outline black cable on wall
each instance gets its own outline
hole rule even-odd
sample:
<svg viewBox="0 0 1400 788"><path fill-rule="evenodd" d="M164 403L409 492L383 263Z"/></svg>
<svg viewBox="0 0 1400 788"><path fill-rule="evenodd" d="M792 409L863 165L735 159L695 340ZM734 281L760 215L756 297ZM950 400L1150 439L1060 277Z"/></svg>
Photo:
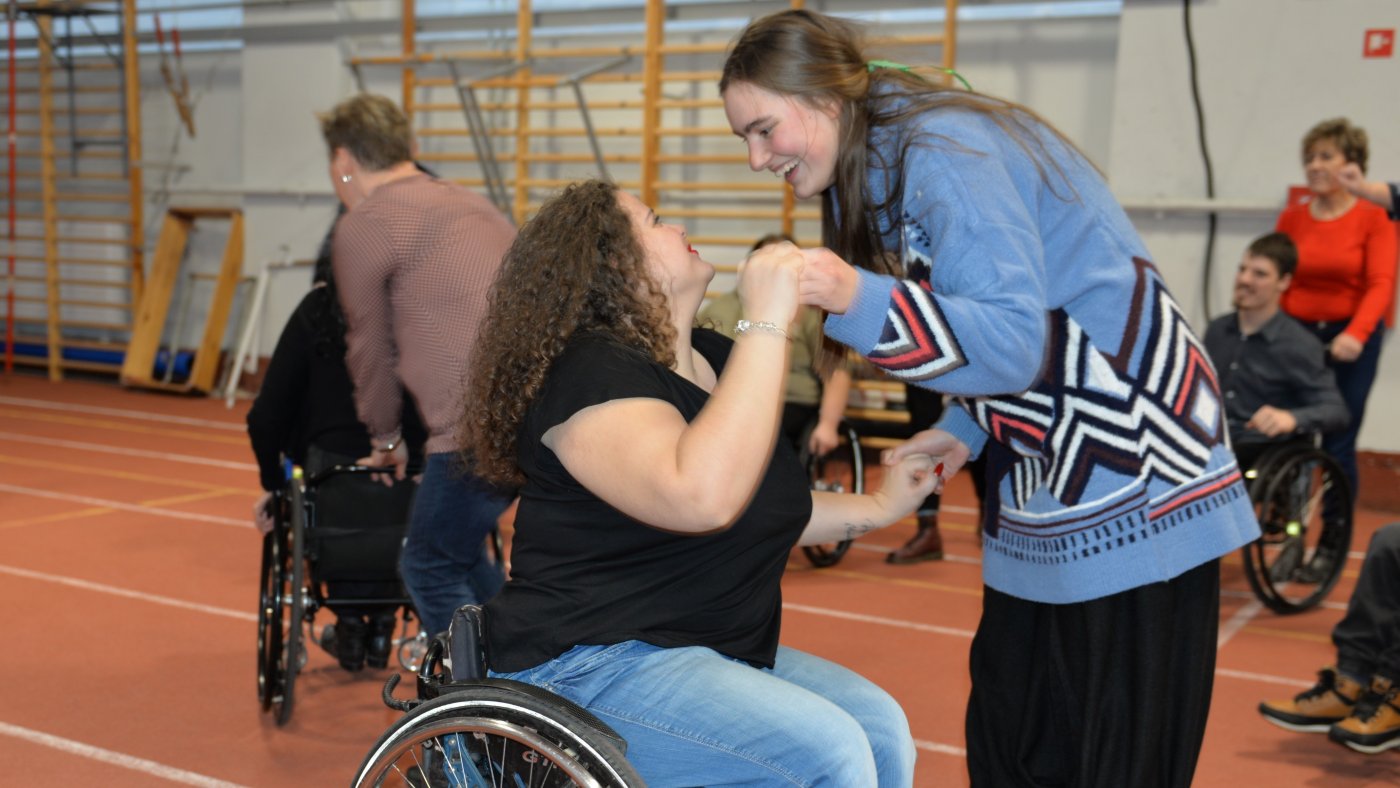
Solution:
<svg viewBox="0 0 1400 788"><path fill-rule="evenodd" d="M1196 119L1198 142L1205 170L1206 186L1206 196L1213 200L1215 196L1213 169L1206 134L1204 112L1200 92L1194 39L1191 20L1191 0L1183 0L1183 21L1188 60L1189 77ZM1213 275L1213 256L1218 218L1216 211L1212 210L1208 214L1207 236L1201 283L1202 303L1206 319L1211 318L1211 283Z"/></svg>

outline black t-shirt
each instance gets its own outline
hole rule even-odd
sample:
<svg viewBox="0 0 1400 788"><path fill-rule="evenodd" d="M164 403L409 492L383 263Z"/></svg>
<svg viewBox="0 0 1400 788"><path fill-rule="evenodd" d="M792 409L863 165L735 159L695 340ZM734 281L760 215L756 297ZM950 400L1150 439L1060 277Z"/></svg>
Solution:
<svg viewBox="0 0 1400 788"><path fill-rule="evenodd" d="M693 421L710 395L642 352L594 333L575 337L554 364L520 429L518 459L526 479L517 513L512 552L512 577L499 596L487 604L490 668L511 673L546 662L577 645L607 645L635 639L663 647L705 646L757 666L772 667L778 641L781 610L780 582L789 553L811 516L811 499L805 475L791 447L780 441L751 505L727 531L702 535L681 535L645 525L605 503L577 482L541 440L544 433L586 407L618 399L644 397L671 402L687 421ZM722 368L733 342L709 330L697 329L692 343L717 371Z"/></svg>

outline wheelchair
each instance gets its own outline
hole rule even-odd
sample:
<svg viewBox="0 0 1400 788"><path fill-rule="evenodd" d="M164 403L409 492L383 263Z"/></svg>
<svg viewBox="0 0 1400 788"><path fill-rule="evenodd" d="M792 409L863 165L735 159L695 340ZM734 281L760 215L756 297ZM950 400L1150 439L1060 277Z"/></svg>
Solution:
<svg viewBox="0 0 1400 788"><path fill-rule="evenodd" d="M1247 579L1256 597L1269 609L1282 615L1302 612L1319 604L1335 586L1344 568L1351 544L1353 525L1353 494L1341 467L1313 441L1299 440L1254 450L1244 446L1238 449L1250 497L1261 529L1261 538L1241 548Z"/></svg>
<svg viewBox="0 0 1400 788"><path fill-rule="evenodd" d="M288 465L287 484L272 498L274 529L263 538L258 622L257 689L262 710L274 712L278 726L291 718L296 677L308 660L305 640L315 639L313 624L316 612L322 607L343 604L401 606L405 635L394 641L399 663L409 670L416 666L427 639L406 635L414 617L409 597L398 584L397 561L416 484L400 483L388 488L369 479L369 474L383 469L360 466L335 466L307 478L302 468ZM329 595L329 583L360 581L391 583L399 589L396 595L384 598L349 598Z"/></svg>
<svg viewBox="0 0 1400 788"><path fill-rule="evenodd" d="M626 742L606 724L580 706L537 687L517 681L487 678L484 650L484 616L481 607L467 605L455 612L449 631L433 639L417 672L418 699L400 700L392 696L401 676L391 674L381 694L387 707L407 712L378 739L357 771L354 787L447 786L451 788L584 786L594 788L641 788L645 783L625 759Z"/></svg>
<svg viewBox="0 0 1400 788"><path fill-rule="evenodd" d="M836 429L842 443L824 456L813 456L808 447L811 434L816 425L815 420L803 430L799 450L799 459L807 470L812 490L859 494L864 492L865 467L860 434L848 421L843 420ZM845 540L837 542L802 546L803 553L815 567L824 568L836 565L847 553L854 540Z"/></svg>
<svg viewBox="0 0 1400 788"><path fill-rule="evenodd" d="M860 494L865 492L866 458L867 453L897 446L913 434L906 412L854 408L848 410L846 416L837 426L840 445L822 457L814 457L808 449L810 435L816 425L815 419L804 428L798 448L800 460L808 472L811 490ZM845 540L837 542L801 547L803 553L814 567L825 568L836 565L848 552L854 540Z"/></svg>

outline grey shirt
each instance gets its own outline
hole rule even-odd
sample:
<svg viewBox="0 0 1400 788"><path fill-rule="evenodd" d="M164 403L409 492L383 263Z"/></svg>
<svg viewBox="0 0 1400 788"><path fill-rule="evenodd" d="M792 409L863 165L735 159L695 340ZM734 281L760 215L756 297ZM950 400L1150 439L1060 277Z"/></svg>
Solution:
<svg viewBox="0 0 1400 788"><path fill-rule="evenodd" d="M1344 428L1350 420L1347 408L1336 385L1333 372L1325 363L1326 351L1321 342L1294 319L1280 311L1255 333L1248 335L1241 334L1237 313L1227 314L1211 322L1204 336L1205 347L1217 369L1232 440L1238 443L1254 443L1272 440L1257 432L1243 428L1259 407L1266 405L1290 411L1296 420L1298 432L1330 432Z"/></svg>

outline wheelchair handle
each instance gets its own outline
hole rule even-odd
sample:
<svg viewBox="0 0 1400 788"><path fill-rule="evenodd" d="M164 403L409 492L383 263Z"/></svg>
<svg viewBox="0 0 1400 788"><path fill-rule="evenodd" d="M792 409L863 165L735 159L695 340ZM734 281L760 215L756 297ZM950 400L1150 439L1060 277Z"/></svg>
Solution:
<svg viewBox="0 0 1400 788"><path fill-rule="evenodd" d="M338 465L327 468L311 476L309 480L313 486L320 483L333 476L345 474L393 473L398 469L394 466L370 466L350 464L348 465ZM405 467L406 477L412 477L421 474L425 468L422 464L412 463Z"/></svg>
<svg viewBox="0 0 1400 788"><path fill-rule="evenodd" d="M387 680L382 690L381 697L385 705L389 708L404 712L410 711L422 702L417 699L399 700L392 695L402 676L395 671Z"/></svg>

